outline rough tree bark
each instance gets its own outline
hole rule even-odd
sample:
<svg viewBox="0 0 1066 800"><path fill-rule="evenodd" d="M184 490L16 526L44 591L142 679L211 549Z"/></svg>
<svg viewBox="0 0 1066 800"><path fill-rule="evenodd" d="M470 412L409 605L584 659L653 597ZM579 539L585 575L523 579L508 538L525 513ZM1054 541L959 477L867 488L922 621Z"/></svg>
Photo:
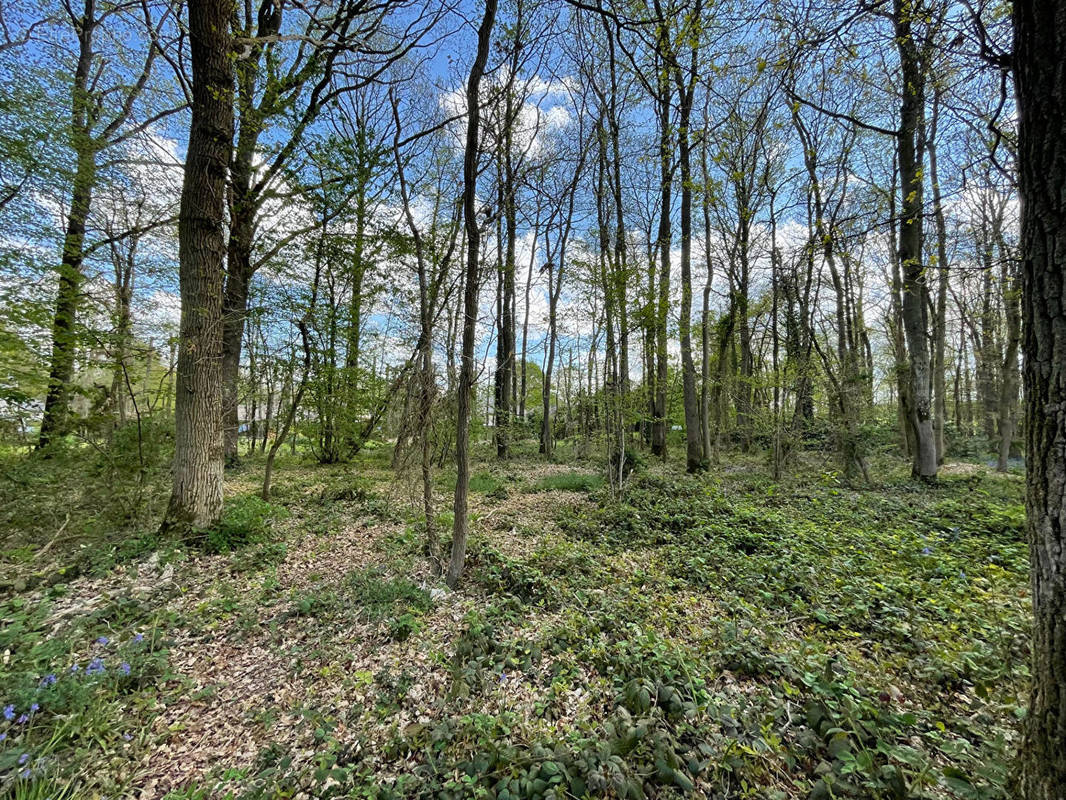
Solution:
<svg viewBox="0 0 1066 800"><path fill-rule="evenodd" d="M175 410L175 449L172 493L162 526L164 531L176 531L185 536L216 524L221 514L223 477L221 365L222 299L226 244L223 224L226 182L233 137L233 71L229 27L233 0L189 0L189 25L193 88L192 114L179 215L179 273L181 312Z"/></svg>
<svg viewBox="0 0 1066 800"><path fill-rule="evenodd" d="M932 387L929 340L928 291L925 268L922 262L923 240L923 166L924 144L921 133L925 95L926 75L920 48L913 30L916 0L894 0L895 39L900 58L902 95L897 143L901 196L898 243L898 258L902 274L902 319L908 353L911 403L909 418L916 446L912 470L915 478L934 480L938 471L936 441L933 426Z"/></svg>
<svg viewBox="0 0 1066 800"><path fill-rule="evenodd" d="M1020 167L1022 282L1027 479L1027 526L1035 623L1032 642L1032 686L1021 761L1020 790L1025 800L1062 800L1066 785L1066 511L1063 504L1066 487L1066 323L1063 303L1066 296L1066 123L1066 76L1060 55L1066 50L1066 0L1015 0L1013 13L1014 59L1019 127L1018 155Z"/></svg>

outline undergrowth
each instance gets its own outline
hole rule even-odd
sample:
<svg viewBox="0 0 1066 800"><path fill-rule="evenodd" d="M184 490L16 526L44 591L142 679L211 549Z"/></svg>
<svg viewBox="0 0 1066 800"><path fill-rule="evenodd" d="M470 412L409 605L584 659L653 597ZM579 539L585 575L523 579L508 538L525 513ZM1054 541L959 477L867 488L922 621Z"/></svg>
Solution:
<svg viewBox="0 0 1066 800"><path fill-rule="evenodd" d="M206 783L177 789L171 798L492 798L496 800L584 798L871 798L891 800L1005 800L1027 686L1029 612L1021 478L977 469L948 474L933 486L917 486L889 464L889 481L875 487L847 488L830 469L779 484L752 461L693 477L657 465L634 473L619 497L592 470L525 474L521 460L480 468L470 487L484 510L475 520L464 581L457 593L444 593L426 572L421 529L391 491L384 460L363 471L295 468L279 475L273 505L254 498L255 464L230 473L226 518L204 541L212 556L190 554L188 567L220 570L212 589L183 623L202 641L224 637L229 648L255 635L285 655L289 680L315 687L299 709L262 708L264 721L288 710L300 719L290 736L263 747L254 763L220 766ZM1 606L5 719L0 720L0 796L63 798L67 784L118 796L123 778L93 781L78 771L129 758L158 744L148 732L169 675L166 630L177 622L147 599L113 598L56 635L50 609L66 589L58 582L35 604L17 596ZM299 585L281 585L279 569L306 535L326 546L354 524L396 523L373 547L378 563L307 575ZM350 704L315 703L319 683L339 682ZM154 545L145 534L138 544L108 543L111 564ZM346 636L371 644L371 665L356 663ZM445 533L451 521L442 501L439 525ZM443 492L454 476L436 478Z"/></svg>
<svg viewBox="0 0 1066 800"><path fill-rule="evenodd" d="M551 799L584 797L845 798L995 800L1008 797L1009 770L1026 689L1028 608L1020 481L983 472L919 489L902 482L859 491L842 488L833 475L792 485L776 484L754 470L710 479L656 471L634 481L621 500L594 486L590 504L557 510L561 533L543 532L519 554L483 538L471 541L465 596L471 608L437 657L448 670L448 691L429 721L377 731L376 755L326 734L311 775L282 766L293 757L276 751L271 766L241 775L232 797L267 797L284 785L322 797ZM376 726L416 705L410 696L419 676L405 669L374 675ZM549 488L574 488L579 482L565 476ZM371 607L379 589L362 589Z"/></svg>

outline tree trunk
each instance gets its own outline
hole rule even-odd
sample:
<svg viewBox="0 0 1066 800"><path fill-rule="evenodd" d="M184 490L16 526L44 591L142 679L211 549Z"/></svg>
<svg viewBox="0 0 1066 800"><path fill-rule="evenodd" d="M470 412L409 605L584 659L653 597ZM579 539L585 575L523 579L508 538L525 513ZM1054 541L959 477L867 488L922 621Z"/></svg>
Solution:
<svg viewBox="0 0 1066 800"><path fill-rule="evenodd" d="M235 64L236 102L239 107L237 141L232 160L228 189L229 211L229 236L227 250L226 278L223 299L222 359L224 456L227 465L238 463L239 393L240 359L248 304L250 283L255 270L252 260L253 235L262 188L255 180L255 156L259 137L264 128L262 106L256 107L256 93L263 47L259 42L278 32L281 21L282 5L263 0L257 16L255 36L248 50ZM251 6L247 6L244 15L246 30L239 33L252 36Z"/></svg>
<svg viewBox="0 0 1066 800"><path fill-rule="evenodd" d="M712 287L713 274L711 264L708 259L707 268L707 279L704 287L701 314L701 353L702 357L701 370L700 406L701 429L704 455L704 459L710 459L712 452L711 396L710 375L710 362L711 348L710 317L709 300Z"/></svg>
<svg viewBox="0 0 1066 800"><path fill-rule="evenodd" d="M622 162L620 139L620 114L617 101L619 94L615 41L606 15L601 15L600 19L605 31L609 64L610 84L607 108L608 129L611 143L611 163L610 180L615 216L614 271L611 288L614 295L618 318L619 333L618 376L620 380L620 391L623 398L628 395L630 383L628 310L626 301L628 272L627 265L627 242L624 215L624 200L621 174ZM624 418L624 409L620 413Z"/></svg>
<svg viewBox="0 0 1066 800"><path fill-rule="evenodd" d="M242 111L237 143L230 171L229 191L229 236L227 250L226 276L223 300L222 361L224 453L226 463L232 465L238 462L239 394L239 370L249 291L253 270L251 261L256 209L257 205L252 195L253 161L261 124L253 110L254 74L255 65L249 65L246 58L240 62L238 97Z"/></svg>
<svg viewBox="0 0 1066 800"><path fill-rule="evenodd" d="M897 136L901 197L898 246L898 255L903 281L902 317L908 353L911 403L909 417L916 447L913 464L913 476L926 480L935 479L938 470L936 444L933 426L931 369L929 349L928 294L925 268L922 262L923 240L923 143L921 133L926 81L925 68L912 30L913 0L895 0L896 43L901 62L902 95L899 132Z"/></svg>
<svg viewBox="0 0 1066 800"><path fill-rule="evenodd" d="M469 436L474 369L474 345L478 303L479 252L480 234L477 218L476 189L480 115L479 92L490 49L491 36L498 0L485 0L484 14L478 30L477 52L467 82L467 124L463 170L463 204L467 243L467 257L464 292L464 316L462 328L462 350L457 402L456 429L456 454L457 474L453 508L454 516L452 550L446 578L448 585L455 588L464 568L468 530L468 498L470 465Z"/></svg>
<svg viewBox="0 0 1066 800"><path fill-rule="evenodd" d="M513 128L516 117L513 86L517 63L521 51L520 30L519 26L515 32L508 83L505 89L501 163L503 180L498 191L501 219L504 229L504 246L501 265L498 332L497 345L495 425L498 458L505 459L510 456L510 429L515 406L514 400L516 320L514 315L515 293L515 269L517 226L515 193L517 189L513 153Z"/></svg>
<svg viewBox="0 0 1066 800"><path fill-rule="evenodd" d="M542 414L539 452L544 455L551 455L553 443L552 415L550 403L557 336L556 292L553 285L554 275L554 267L549 259L546 266L547 272L549 303L549 321L546 345L546 356L543 368L542 403ZM557 279L561 285L561 274Z"/></svg>
<svg viewBox="0 0 1066 800"><path fill-rule="evenodd" d="M524 291L524 313L522 331L521 363L520 367L521 371L520 389L518 399L519 416L524 422L526 415L528 334L529 320L529 301L536 254L538 229L538 220L534 222L530 257Z"/></svg>
<svg viewBox="0 0 1066 800"><path fill-rule="evenodd" d="M189 23L193 89L192 114L179 215L179 277L181 301L180 344L177 368L175 419L175 446L172 493L162 527L164 531L176 531L184 536L216 524L221 514L223 473L221 365L222 299L226 247L223 224L225 189L233 135L233 71L229 25L233 8L231 0L189 0Z"/></svg>
<svg viewBox="0 0 1066 800"><path fill-rule="evenodd" d="M1020 779L1021 796L1028 800L1062 800L1066 779L1066 512L1063 505L1066 483L1066 330L1063 320L1063 299L1066 295L1066 101L1066 73L1062 68L1061 54L1066 51L1066 0L1015 0L1013 14L1015 71L1019 129L1022 276L1024 333L1027 484L1027 525L1035 622L1033 631L1030 706L1026 719Z"/></svg>
<svg viewBox="0 0 1066 800"><path fill-rule="evenodd" d="M1000 439L997 466L997 471L1006 471L1016 429L1017 395L1019 378L1018 355L1021 336L1021 299L1014 259L1008 258L1008 254L1004 251L1002 275L1003 296L1006 318L1006 342L1004 358L1002 365L1001 392L999 404L999 420L998 431Z"/></svg>
<svg viewBox="0 0 1066 800"><path fill-rule="evenodd" d="M946 368L945 357L947 332L946 327L946 314L948 279L947 235L937 163L937 138L940 104L939 90L934 97L930 141L928 146L937 242L937 295L934 309L933 332L934 427L937 463L942 466L946 455L945 427L946 423Z"/></svg>
<svg viewBox="0 0 1066 800"><path fill-rule="evenodd" d="M654 339L655 382L652 403L653 414L652 425L652 453L665 461L667 457L667 434L668 428L667 411L668 365L667 327L668 317L672 234L671 223L672 201L672 151L670 120L671 108L669 82L664 69L659 80L657 99L660 131L659 152L661 202L658 230L655 243L659 252L658 294L656 299L653 325ZM666 48L666 33L667 27L664 23L661 27L659 47Z"/></svg>
<svg viewBox="0 0 1066 800"><path fill-rule="evenodd" d="M260 377L254 344L254 338L249 343L249 365L250 405L247 454L250 456L254 455L258 441L258 398Z"/></svg>
<svg viewBox="0 0 1066 800"><path fill-rule="evenodd" d="M704 444L700 429L700 406L697 394L695 367L692 352L691 329L692 293L691 260L692 232L692 192L690 124L697 72L698 33L689 32L693 39L687 81L683 81L677 70L680 99L678 142L681 189L681 250L680 254L682 291L680 314L680 344L682 365L683 398L686 440L686 468L688 472L696 472L705 468L707 455L704 451ZM692 13L698 20L702 4L698 0Z"/></svg>
<svg viewBox="0 0 1066 800"><path fill-rule="evenodd" d="M311 370L311 350L306 318L298 322L304 356L303 365L303 372L299 383L292 397L291 404L276 438L268 453L265 465L261 496L263 500L269 502L273 467L277 453L282 446L287 435L292 426L307 385Z"/></svg>
<svg viewBox="0 0 1066 800"><path fill-rule="evenodd" d="M117 416L117 425L122 428L127 422L127 398L132 399L131 388L127 388L127 375L129 352L133 341L132 318L133 275L136 257L136 238L132 236L132 241L124 251L120 252L118 247L112 246L112 255L115 274L114 292L115 296L113 362L112 388L111 392ZM146 373L146 385L149 377Z"/></svg>
<svg viewBox="0 0 1066 800"><path fill-rule="evenodd" d="M76 163L69 214L63 243L52 335L52 351L48 385L39 437L38 449L46 449L53 439L67 434L70 386L73 376L76 342L76 320L81 291L84 238L96 176L96 145L90 131L93 99L90 95L89 82L93 59L92 42L96 25L94 0L85 0L85 10L78 29L79 53L74 74L71 113L72 128L71 143L76 155Z"/></svg>

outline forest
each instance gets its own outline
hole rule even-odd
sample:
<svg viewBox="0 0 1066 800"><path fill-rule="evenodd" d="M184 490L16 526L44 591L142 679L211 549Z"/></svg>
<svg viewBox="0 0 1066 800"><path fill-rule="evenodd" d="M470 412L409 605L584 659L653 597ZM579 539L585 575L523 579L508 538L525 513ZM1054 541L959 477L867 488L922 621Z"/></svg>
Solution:
<svg viewBox="0 0 1066 800"><path fill-rule="evenodd" d="M283 798L844 800L1066 800L1066 0L0 0L0 800L279 800Z"/></svg>

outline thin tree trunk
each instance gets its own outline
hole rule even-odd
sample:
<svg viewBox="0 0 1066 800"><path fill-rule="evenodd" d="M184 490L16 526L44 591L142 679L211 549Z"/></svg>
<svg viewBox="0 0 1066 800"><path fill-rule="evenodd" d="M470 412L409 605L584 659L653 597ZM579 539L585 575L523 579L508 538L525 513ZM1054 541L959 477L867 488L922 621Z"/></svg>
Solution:
<svg viewBox="0 0 1066 800"><path fill-rule="evenodd" d="M304 356L303 371L300 381L293 395L290 407L282 425L268 453L265 465L261 497L266 501L270 500L271 481L274 462L278 451L282 446L287 435L291 428L304 394L311 371L311 350L306 319L301 319L298 323Z"/></svg>
<svg viewBox="0 0 1066 800"><path fill-rule="evenodd" d="M250 456L254 455L258 442L258 415L259 409L258 404L260 379L256 348L254 344L254 338L249 341L248 351L249 355L249 367L250 405L247 454Z"/></svg>
<svg viewBox="0 0 1066 800"><path fill-rule="evenodd" d="M485 0L484 14L478 30L477 52L467 82L467 124L463 171L463 201L467 243L467 261L465 277L461 367L458 388L456 430L456 454L457 474L453 508L454 516L452 549L446 579L449 586L456 586L464 568L468 531L468 498L470 465L469 436L472 394L474 379L474 343L478 304L478 285L480 232L477 219L476 192L477 164L479 148L480 101L479 96L481 80L487 63L498 0Z"/></svg>
<svg viewBox="0 0 1066 800"><path fill-rule="evenodd" d="M253 234L260 201L261 187L255 184L255 158L258 141L265 124L261 108L256 106L256 93L263 47L260 42L277 33L281 22L282 5L263 2L257 14L255 36L251 36L251 6L246 7L244 17L248 30L241 32L249 36L252 43L241 59L235 60L236 100L240 112L237 118L237 141L233 152L228 189L229 221L226 273L223 304L222 357L224 457L227 465L239 462L238 444L239 410L239 376L241 351L248 305L250 283L255 270L252 260Z"/></svg>
<svg viewBox="0 0 1066 800"><path fill-rule="evenodd" d="M112 387L111 391L116 410L118 427L124 426L127 421L127 397L133 398L126 386L129 351L133 342L132 325L132 310L133 276L136 253L136 238L121 253L117 247L111 246L115 273L115 311L114 318L115 322Z"/></svg>
<svg viewBox="0 0 1066 800"><path fill-rule="evenodd" d="M680 254L682 291L680 314L680 345L682 365L683 400L686 437L686 468L688 472L696 472L705 468L707 455L704 451L704 443L700 431L700 409L696 386L696 377L691 338L692 289L691 264L692 226L692 190L690 124L697 72L698 32L692 30L691 57L686 81L681 78L680 70L676 70L680 104L678 142L681 189L681 250ZM702 3L697 0L692 14L694 19L699 19Z"/></svg>
<svg viewBox="0 0 1066 800"><path fill-rule="evenodd" d="M92 194L96 181L96 145L90 131L93 98L90 94L89 84L93 58L93 34L96 27L95 0L85 0L84 11L77 33L79 48L73 83L71 114L72 129L71 142L76 155L71 201L64 238L52 334L52 350L48 386L38 444L38 449L45 449L54 439L67 433L68 425L70 385L73 377L76 343L76 320L83 279L84 241Z"/></svg>
<svg viewBox="0 0 1066 800"><path fill-rule="evenodd" d="M940 95L939 90L934 97L930 140L928 145L930 172L937 239L937 295L934 309L933 330L933 368L934 424L937 464L943 464L946 454L945 428L946 424L946 366L945 362L946 344L946 316L948 277L947 234L937 164L937 137L940 107Z"/></svg>
<svg viewBox="0 0 1066 800"><path fill-rule="evenodd" d="M659 154L661 203L659 223L655 243L659 253L658 295L655 301L654 332L655 383L652 404L653 409L652 430L652 453L665 461L667 457L667 401L668 367L667 325L670 289L670 276L672 233L671 224L672 202L672 148L670 122L670 85L665 68L660 71L657 98L660 131ZM667 42L667 25L660 24L657 45L664 52L669 46Z"/></svg>
<svg viewBox="0 0 1066 800"><path fill-rule="evenodd" d="M521 372L520 392L518 397L519 411L519 416L524 422L526 415L527 373L527 356L529 313L529 302L536 252L538 232L538 223L535 222L526 282L524 292L524 314L522 331Z"/></svg>
<svg viewBox="0 0 1066 800"><path fill-rule="evenodd" d="M1019 290L1017 272L1013 259L1008 259L1008 254L1004 252L1002 274L1003 296L1006 318L1006 342L1004 358L1002 366L1001 393L998 406L999 414L998 430L1000 439L997 466L997 471L1006 471L1016 429L1017 399L1019 377L1018 356L1021 334L1021 294Z"/></svg>

